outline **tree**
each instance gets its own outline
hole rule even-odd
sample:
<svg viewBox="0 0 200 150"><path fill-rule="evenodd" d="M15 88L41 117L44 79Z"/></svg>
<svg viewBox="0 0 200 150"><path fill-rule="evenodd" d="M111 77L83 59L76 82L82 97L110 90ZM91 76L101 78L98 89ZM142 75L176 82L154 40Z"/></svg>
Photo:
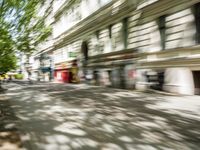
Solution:
<svg viewBox="0 0 200 150"><path fill-rule="evenodd" d="M53 0L50 1L49 5L46 9L45 13L40 16L38 16L38 9L43 6L41 5L47 1L45 0L29 0L27 4L24 7L22 13L23 11L23 15L18 18L17 31L18 31L17 34L16 38L17 40L17 48L21 51L25 52L26 53L30 53L36 50L37 45L45 40L51 33L52 29L49 27L45 25L45 19L49 14L52 10L52 6Z"/></svg>
<svg viewBox="0 0 200 150"><path fill-rule="evenodd" d="M9 32L8 27L9 29L9 24L6 23L1 20L0 29L0 75L2 75L4 73L8 72L8 71L16 68L16 58L13 50L14 40L13 42L12 37L10 33ZM0 90L2 89L0 83Z"/></svg>
<svg viewBox="0 0 200 150"><path fill-rule="evenodd" d="M50 12L51 14L53 0L51 0L47 9L43 15L39 17L37 14L37 12L42 5L47 1L50 1L48 0L1 0L0 3L0 73L5 73L16 68L16 57L15 53L18 51L25 52L23 53L29 54L35 50L36 50L36 46L47 38L51 32L51 28L45 25L45 18Z"/></svg>
<svg viewBox="0 0 200 150"><path fill-rule="evenodd" d="M10 30L11 26L10 26L9 22L6 17L10 12L12 7L13 9L14 7L8 0L6 4L4 1L1 1L0 6L1 6L0 9L0 73L4 73L12 69L15 69L16 65L16 59L14 53L14 42L11 35Z"/></svg>
<svg viewBox="0 0 200 150"><path fill-rule="evenodd" d="M44 16L37 16L37 12L40 7L44 3L48 0L1 0L0 3L0 72L5 72L15 68L15 63L16 61L14 53L17 51L21 51L26 53L29 54L35 50L37 45L46 39L51 33L51 28L46 26L45 23L45 18L50 12L51 14L53 0L50 1L49 6L43 15Z"/></svg>

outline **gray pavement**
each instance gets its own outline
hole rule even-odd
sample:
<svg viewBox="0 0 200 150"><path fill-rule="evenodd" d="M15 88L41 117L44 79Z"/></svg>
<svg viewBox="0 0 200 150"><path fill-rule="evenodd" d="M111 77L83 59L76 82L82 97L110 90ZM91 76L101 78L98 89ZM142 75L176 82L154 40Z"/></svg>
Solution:
<svg viewBox="0 0 200 150"><path fill-rule="evenodd" d="M145 93L100 87L90 86L82 84L76 85L50 83L34 84L25 84L8 83L3 86L8 89L3 96L8 100L13 111L17 119L16 123L22 140L24 145L24 149L33 150L200 150L200 96L172 96L150 93Z"/></svg>

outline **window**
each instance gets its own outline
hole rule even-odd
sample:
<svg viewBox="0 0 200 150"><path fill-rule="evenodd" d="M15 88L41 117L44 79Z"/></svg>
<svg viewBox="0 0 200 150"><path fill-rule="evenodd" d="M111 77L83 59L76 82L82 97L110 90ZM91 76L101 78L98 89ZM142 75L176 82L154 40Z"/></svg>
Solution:
<svg viewBox="0 0 200 150"><path fill-rule="evenodd" d="M197 3L194 7L194 14L195 18L196 32L196 43L199 44L200 44L200 3Z"/></svg>
<svg viewBox="0 0 200 150"><path fill-rule="evenodd" d="M88 45L87 41L84 41L82 44L81 48L82 52L83 55L85 60L89 59L88 58Z"/></svg>
<svg viewBox="0 0 200 150"><path fill-rule="evenodd" d="M111 40L112 36L112 25L109 25L108 29L109 31L109 37Z"/></svg>
<svg viewBox="0 0 200 150"><path fill-rule="evenodd" d="M123 32L122 30L123 34L123 39L124 41L123 40L124 44L124 48L126 49L127 48L128 34L128 18L124 18L123 21Z"/></svg>
<svg viewBox="0 0 200 150"><path fill-rule="evenodd" d="M161 46L164 51L166 44L165 46L166 33L166 29L165 22L166 16L162 16L158 18L158 25L160 33L161 41Z"/></svg>
<svg viewBox="0 0 200 150"><path fill-rule="evenodd" d="M98 41L99 39L99 31L97 31L95 32L96 38Z"/></svg>

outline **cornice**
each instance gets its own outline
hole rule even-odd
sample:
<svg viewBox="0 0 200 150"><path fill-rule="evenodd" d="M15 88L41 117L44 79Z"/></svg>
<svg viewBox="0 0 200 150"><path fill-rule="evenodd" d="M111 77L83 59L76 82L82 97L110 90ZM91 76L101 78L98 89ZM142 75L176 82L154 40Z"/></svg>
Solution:
<svg viewBox="0 0 200 150"><path fill-rule="evenodd" d="M127 59L129 59L129 55L132 58L137 58L138 61L139 59L139 63L144 64L148 64L161 62L165 62L169 60L172 61L177 61L185 59L183 58L192 59L200 59L200 57L198 58L186 57L184 54L184 53L188 53L192 54L189 56L192 56L196 54L200 54L200 45L195 46L187 47L182 48L168 49L156 52L139 52L139 50L133 49L124 49L120 51L111 52L109 53L101 54L94 56L90 56L88 62L88 63L104 61L108 60L115 60L116 57L118 61L122 56ZM152 56L150 55L158 56L165 55L165 57L161 57L166 59L160 60L160 59L153 61L148 61L146 60L148 56ZM175 58L169 57L171 54L176 54L176 56ZM182 56L178 56L181 54L182 54L184 55Z"/></svg>
<svg viewBox="0 0 200 150"><path fill-rule="evenodd" d="M181 58L179 59L170 59L163 61L162 61L146 62L138 64L137 63L137 67L135 68L139 69L154 68L165 68L180 67L200 67L200 58L190 59L192 58Z"/></svg>
<svg viewBox="0 0 200 150"><path fill-rule="evenodd" d="M58 8L58 9L55 13L54 15L55 19L56 22L57 18L59 18L61 14L63 14L66 10L65 9L69 8L72 4L76 2L76 0L66 0L64 4Z"/></svg>
<svg viewBox="0 0 200 150"><path fill-rule="evenodd" d="M56 40L55 47L59 47L63 45L64 44L66 44L73 39L73 40L80 39L85 35L88 35L93 32L102 28L104 28L110 24L111 22L112 24L121 20L125 17L130 16L131 16L130 12L133 12L133 10L137 10L135 9L137 8L126 4L130 4L128 2L121 5L118 8L114 9L113 8L113 4L115 3L110 3L108 4L103 8L97 11L88 17L81 21L73 27L68 30L59 36ZM140 12L138 11L134 12L136 13Z"/></svg>

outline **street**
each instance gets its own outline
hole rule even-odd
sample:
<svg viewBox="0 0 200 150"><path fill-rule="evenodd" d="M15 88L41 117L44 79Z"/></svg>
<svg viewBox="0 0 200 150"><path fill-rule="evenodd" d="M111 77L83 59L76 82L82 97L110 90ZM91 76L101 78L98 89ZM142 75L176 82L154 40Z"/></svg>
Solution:
<svg viewBox="0 0 200 150"><path fill-rule="evenodd" d="M22 149L33 150L198 150L200 146L200 96L178 96L149 93L144 93L137 91L131 91L101 87L92 86L83 84L78 85L51 83L37 83L33 84L21 83L6 83L2 86L7 89L4 94L0 94L0 101L4 100L8 102L12 116L1 126L1 133L4 128L15 128L22 142Z"/></svg>

